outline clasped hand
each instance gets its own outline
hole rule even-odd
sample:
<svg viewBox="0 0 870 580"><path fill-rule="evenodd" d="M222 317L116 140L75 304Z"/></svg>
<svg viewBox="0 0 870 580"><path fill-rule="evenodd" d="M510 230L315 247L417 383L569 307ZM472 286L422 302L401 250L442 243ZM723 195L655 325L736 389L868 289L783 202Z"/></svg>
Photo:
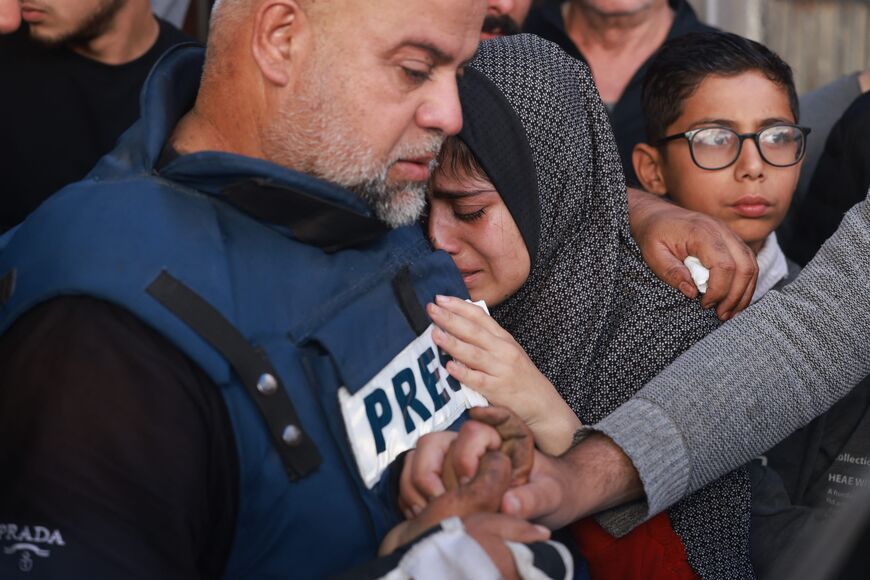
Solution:
<svg viewBox="0 0 870 580"><path fill-rule="evenodd" d="M389 532L381 545L380 553L384 555L413 540L445 518L456 516L462 518L466 532L477 541L489 555L504 577L514 577L516 573L511 555L504 541L530 543L549 539L549 530L514 516L498 513L505 493L510 487L527 483L534 461L534 446L533 437L527 426L507 409L498 407L470 409L471 420L465 423L458 434L453 432L432 433L420 439L417 449L407 454L400 482L400 506L408 519Z"/></svg>
<svg viewBox="0 0 870 580"><path fill-rule="evenodd" d="M550 382L537 368L514 338L478 306L454 297L438 296L435 304L428 304L427 311L437 328L433 331L433 339L437 345L455 359L447 363L446 370L460 382L482 394L493 404L507 407L515 413L531 428L537 447L547 453L558 454L567 449L574 433L582 424Z"/></svg>

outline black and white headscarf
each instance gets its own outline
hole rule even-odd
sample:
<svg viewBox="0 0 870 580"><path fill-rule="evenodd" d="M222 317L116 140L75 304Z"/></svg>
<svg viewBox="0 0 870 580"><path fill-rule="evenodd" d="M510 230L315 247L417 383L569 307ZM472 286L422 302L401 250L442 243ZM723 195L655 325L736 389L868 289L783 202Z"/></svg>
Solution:
<svg viewBox="0 0 870 580"><path fill-rule="evenodd" d="M495 319L514 336L585 424L594 423L613 411L692 344L718 326L715 316L657 279L646 266L630 233L624 176L606 112L586 64L567 56L559 47L532 35L520 35L483 42L459 85L464 112L463 139L481 163L517 222L533 260L530 276L516 294L491 311ZM737 470L688 497L668 511L674 528L684 543L691 566L703 578L753 578L748 555L750 495L745 471Z"/></svg>

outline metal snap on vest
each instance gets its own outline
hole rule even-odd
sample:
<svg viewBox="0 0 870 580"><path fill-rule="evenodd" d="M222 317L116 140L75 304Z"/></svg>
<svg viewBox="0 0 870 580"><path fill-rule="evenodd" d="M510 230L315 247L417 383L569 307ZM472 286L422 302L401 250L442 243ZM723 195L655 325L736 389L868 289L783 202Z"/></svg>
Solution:
<svg viewBox="0 0 870 580"><path fill-rule="evenodd" d="M283 441L289 446L293 446L297 444L301 441L302 431L296 426L291 424L285 427L282 436Z"/></svg>
<svg viewBox="0 0 870 580"><path fill-rule="evenodd" d="M257 390L264 395L271 395L277 391L278 385L276 378L271 373L264 373L259 378L257 384Z"/></svg>

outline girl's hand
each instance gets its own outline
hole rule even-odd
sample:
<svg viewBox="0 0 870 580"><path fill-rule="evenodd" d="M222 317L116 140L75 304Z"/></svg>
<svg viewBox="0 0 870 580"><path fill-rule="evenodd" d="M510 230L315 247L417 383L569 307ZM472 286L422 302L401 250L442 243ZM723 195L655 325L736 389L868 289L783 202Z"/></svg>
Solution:
<svg viewBox="0 0 870 580"><path fill-rule="evenodd" d="M433 331L433 341L455 359L447 363L447 371L459 381L484 395L492 404L506 406L522 418L531 428L539 448L550 454L559 454L569 447L574 433L582 424L548 380L537 368L513 337L479 307L458 298L438 296L435 304L427 305L427 311L437 328Z"/></svg>

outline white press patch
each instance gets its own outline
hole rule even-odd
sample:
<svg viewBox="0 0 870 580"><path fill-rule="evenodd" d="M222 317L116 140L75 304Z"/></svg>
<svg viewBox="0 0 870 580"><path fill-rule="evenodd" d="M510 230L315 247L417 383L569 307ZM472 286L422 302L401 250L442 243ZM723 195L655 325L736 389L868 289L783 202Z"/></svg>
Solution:
<svg viewBox="0 0 870 580"><path fill-rule="evenodd" d="M343 386L339 391L339 401L353 452L362 478L368 488L372 488L392 461L403 452L414 447L418 439L425 434L446 429L468 408L488 405L486 398L450 377L444 367L449 358L439 350L431 338L434 325L430 325L425 332L407 346L370 381L353 395Z"/></svg>

